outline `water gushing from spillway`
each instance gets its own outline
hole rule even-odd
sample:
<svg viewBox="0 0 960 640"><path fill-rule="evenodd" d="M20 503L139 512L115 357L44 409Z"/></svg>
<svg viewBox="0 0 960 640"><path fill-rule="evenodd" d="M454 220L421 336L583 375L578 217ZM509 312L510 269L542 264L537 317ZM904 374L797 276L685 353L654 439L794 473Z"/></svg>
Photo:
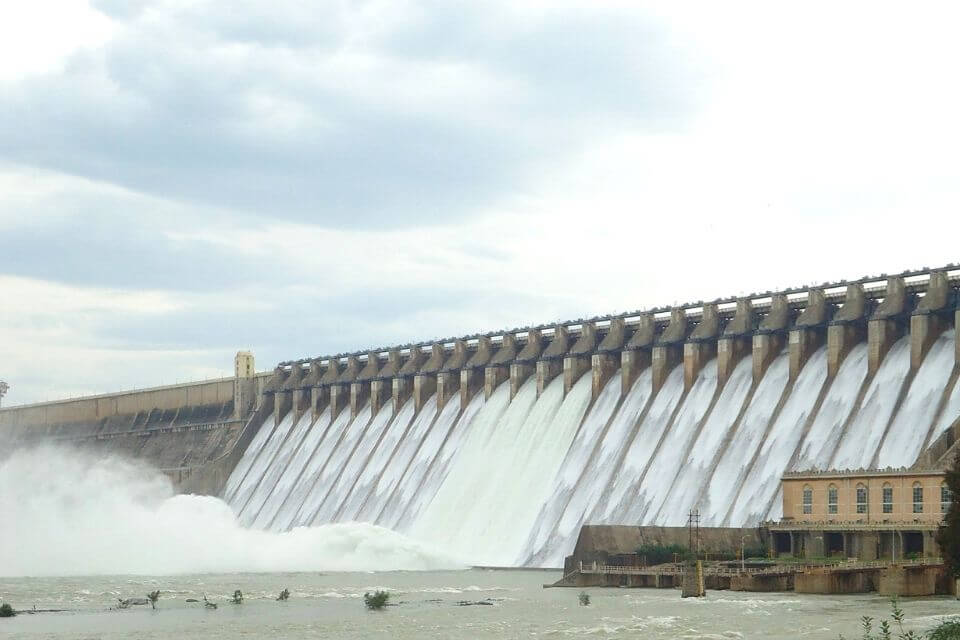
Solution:
<svg viewBox="0 0 960 640"><path fill-rule="evenodd" d="M738 497L734 499L727 521L753 525L763 519L779 486L780 477L794 455L804 431L804 427L815 409L815 402L827 378L827 356L825 347L812 354L789 390L789 395L777 415L742 482Z"/></svg>
<svg viewBox="0 0 960 640"><path fill-rule="evenodd" d="M599 501L615 473L620 459L632 439L639 418L651 396L652 371L648 368L640 374L617 411L610 419L610 425L601 438L598 449L581 474L566 505L555 519L548 517L540 519L528 539L524 564L543 566L560 566L563 562L563 556L570 550L588 513ZM603 408L598 399L595 408ZM609 383L604 392L611 388Z"/></svg>
<svg viewBox="0 0 960 640"><path fill-rule="evenodd" d="M663 526L682 526L686 521L686 515L696 504L700 490L711 472L717 453L722 450L722 443L735 423L752 385L752 362L746 357L737 364L726 383L716 404L691 449L689 455L679 468L677 476L656 519L657 524Z"/></svg>
<svg viewBox="0 0 960 640"><path fill-rule="evenodd" d="M724 450L705 488L700 504L701 522L707 526L722 526L733 500L747 477L748 463L761 442L772 414L780 400L787 383L789 374L789 361L786 354L781 354L774 359L755 390L749 406L736 429L731 441Z"/></svg>
<svg viewBox="0 0 960 640"><path fill-rule="evenodd" d="M621 382L618 371L608 380L566 454L558 472L552 483L552 492L543 505L535 520L535 526L522 553L521 563L527 560L535 550L539 549L560 517L567 509L571 498L596 448L600 446L601 436L618 404Z"/></svg>
<svg viewBox="0 0 960 640"><path fill-rule="evenodd" d="M589 522L609 524L620 524L626 521L626 511L634 505L640 482L657 444L666 430L674 411L684 392L683 370L682 366L676 366L667 377L638 428L619 468L614 475L609 486L593 506Z"/></svg>
<svg viewBox="0 0 960 640"><path fill-rule="evenodd" d="M529 376L511 399L511 385L505 382L474 394L463 407L456 393L438 411L439 395L426 398L418 412L409 398L394 415L392 403L373 413L368 403L354 418L346 408L331 421L329 408L317 416L286 414L276 426L271 418L260 428L226 484L223 495L241 519L256 528L281 531L336 522L374 523L405 534L468 563L558 566L571 551L583 523L682 526L690 509L698 508L705 526L751 526L780 514L779 478L788 470L872 465L909 465L960 416L960 384L954 384L955 333L950 328L935 338L919 368L911 374L909 335L893 344L873 376L868 376L866 343L852 346L833 377L828 376L828 347L816 349L791 381L789 351L778 353L756 380L751 357L741 359L721 384L716 360L708 362L685 390L683 364L675 365L655 393L651 366L640 371L626 395L621 394L621 371L608 378L591 402L591 375L583 374L565 394L563 375L550 380L538 397L536 375Z"/></svg>
<svg viewBox="0 0 960 640"><path fill-rule="evenodd" d="M808 432L801 443L799 452L790 470L827 469L840 440L844 425L854 410L857 397L867 376L867 344L858 344L850 352L840 366Z"/></svg>
<svg viewBox="0 0 960 640"><path fill-rule="evenodd" d="M842 436L835 455L828 466L835 468L846 469L868 468L879 446L895 407L910 368L910 344L908 336L904 336L892 346L871 381L859 409Z"/></svg>
<svg viewBox="0 0 960 640"><path fill-rule="evenodd" d="M629 501L620 505L618 509L618 523L634 522L655 523L657 514L686 458L690 446L697 434L697 427L706 416L717 388L717 363L714 358L704 366L691 387L658 448L654 449L654 454L642 478L637 496L629 496Z"/></svg>
<svg viewBox="0 0 960 640"><path fill-rule="evenodd" d="M912 464L917 459L925 440L919 436L918 431L925 433L929 432L944 391L944 373L952 368L955 355L955 331L951 329L944 332L936 338L910 385L905 401L899 410L881 447L877 460L877 467L898 467Z"/></svg>
<svg viewBox="0 0 960 640"><path fill-rule="evenodd" d="M284 471L275 484L269 496L253 524L256 528L265 529L270 527L284 503L285 499L302 479L302 475L307 464L330 429L330 410L328 406L314 421L308 412L301 420L308 430L303 439L299 448L288 462Z"/></svg>

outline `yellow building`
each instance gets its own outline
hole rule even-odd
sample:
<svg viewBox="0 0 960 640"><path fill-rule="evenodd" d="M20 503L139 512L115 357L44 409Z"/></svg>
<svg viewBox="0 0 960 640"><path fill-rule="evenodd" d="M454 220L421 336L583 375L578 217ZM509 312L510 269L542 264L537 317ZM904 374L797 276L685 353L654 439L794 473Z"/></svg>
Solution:
<svg viewBox="0 0 960 640"><path fill-rule="evenodd" d="M840 555L866 560L939 555L935 535L952 501L943 470L887 470L808 471L785 474L782 479L783 516L780 522L769 524L773 546L778 553L806 557Z"/></svg>

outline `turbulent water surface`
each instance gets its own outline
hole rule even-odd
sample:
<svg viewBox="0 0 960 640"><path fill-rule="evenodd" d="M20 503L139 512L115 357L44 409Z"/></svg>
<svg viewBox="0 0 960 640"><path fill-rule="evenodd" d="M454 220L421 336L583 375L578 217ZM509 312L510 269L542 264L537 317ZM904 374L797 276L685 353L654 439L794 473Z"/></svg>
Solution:
<svg viewBox="0 0 960 640"><path fill-rule="evenodd" d="M419 640L424 639L606 638L701 639L765 638L770 640L804 638L813 640L858 637L860 616L889 617L889 604L882 596L814 596L779 593L709 592L705 599L681 599L677 589L589 589L591 606L578 606L577 589L542 589L541 584L559 579L559 572L528 571L462 570L434 572L210 574L168 577L110 576L91 578L0 578L0 598L24 609L29 607L67 609L65 613L45 613L0 620L0 635L27 638L179 639L308 638ZM925 629L958 610L955 600L944 598L905 601L908 628ZM125 610L110 610L118 597L139 597L156 588L162 591L157 611L143 606ZM390 590L396 605L378 613L364 610L362 593L375 589ZM220 604L215 611L184 600L205 596ZM243 605L229 605L225 599L237 588L246 596ZM292 592L289 602L274 601L284 587ZM459 601L485 601L491 605L458 606Z"/></svg>

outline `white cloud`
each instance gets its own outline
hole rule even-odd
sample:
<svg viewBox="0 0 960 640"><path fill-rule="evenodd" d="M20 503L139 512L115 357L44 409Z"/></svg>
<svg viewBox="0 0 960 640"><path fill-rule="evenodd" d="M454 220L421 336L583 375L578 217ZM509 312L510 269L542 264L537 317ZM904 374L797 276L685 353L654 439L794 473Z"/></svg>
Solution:
<svg viewBox="0 0 960 640"><path fill-rule="evenodd" d="M652 74L632 74L637 49L602 50L597 4L566 3L563 17L582 16L591 29L560 31L581 38L557 47L554 2L475 9L465 26L461 7L367 3L302 29L319 15L299 16L291 4L264 18L262 5L241 5L227 17L212 3L161 3L113 27L107 48L86 55L89 75L67 75L81 90L102 82L91 101L95 114L123 99L136 141L148 146L109 153L93 134L95 170L0 156L0 222L17 243L0 256L0 296L22 302L0 312L2 370L24 399L181 379L228 364L232 349L251 346L265 367L280 359L668 304L956 261L959 200L960 88L951 80L960 45L951 32L959 11L951 5L817 4L795 10L767 3L655 3L636 13L630 3L604 3L642 25L655 13L658 39ZM192 115L191 88L225 91L229 110L207 112L222 138L204 138L203 122L184 138L162 128ZM652 126L644 99L684 95L682 126ZM263 205L239 214L230 199L197 197L209 187L231 194L247 180L263 187ZM364 116L348 122L349 162L317 152L351 109ZM416 209L411 215L377 209L399 187ZM150 51L172 50L143 67L131 63L145 34ZM135 181L121 177L127 152L148 160ZM288 177L302 164L325 178L321 188ZM66 51L90 45L81 38L65 49L49 49L55 78ZM60 360L85 362L99 373L79 379ZM179 190L162 186L176 171L199 186ZM154 122L137 110L159 105L174 119ZM250 165L237 174L218 173L220 160ZM570 62L582 48L596 67L586 71ZM443 157L418 132L451 144ZM507 174L457 172L478 166L510 169ZM330 98L350 97L345 111L326 109ZM208 143L243 141L217 156ZM169 35L186 28L183 48L168 44ZM116 88L116 78L141 91L134 97ZM414 132L396 113L427 123ZM79 119L61 133L89 133ZM345 217L324 218L325 207L341 207ZM10 78L38 72L27 64ZM305 202L308 215L286 215Z"/></svg>

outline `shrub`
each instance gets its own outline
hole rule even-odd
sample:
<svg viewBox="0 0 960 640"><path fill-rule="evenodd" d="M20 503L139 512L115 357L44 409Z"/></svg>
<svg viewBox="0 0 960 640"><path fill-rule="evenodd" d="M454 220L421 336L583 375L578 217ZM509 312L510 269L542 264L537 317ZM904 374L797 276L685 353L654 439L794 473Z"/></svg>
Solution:
<svg viewBox="0 0 960 640"><path fill-rule="evenodd" d="M15 611L9 603L5 603L0 606L0 617L12 617L16 615Z"/></svg>
<svg viewBox="0 0 960 640"><path fill-rule="evenodd" d="M942 622L928 633L929 640L960 640L960 620L947 620Z"/></svg>
<svg viewBox="0 0 960 640"><path fill-rule="evenodd" d="M636 549L637 555L649 565L655 565L676 561L684 561L692 556L688 548L676 544L668 545L645 543Z"/></svg>
<svg viewBox="0 0 960 640"><path fill-rule="evenodd" d="M580 605L585 606L590 605L590 595L585 592L581 592L578 596L579 601Z"/></svg>
<svg viewBox="0 0 960 640"><path fill-rule="evenodd" d="M373 610L379 610L384 608L387 604L390 597L389 592L378 590L372 594L368 592L364 594L364 601L366 608Z"/></svg>
<svg viewBox="0 0 960 640"><path fill-rule="evenodd" d="M284 588L280 593L277 599L279 601L285 601L289 599L290 592L288 588Z"/></svg>

